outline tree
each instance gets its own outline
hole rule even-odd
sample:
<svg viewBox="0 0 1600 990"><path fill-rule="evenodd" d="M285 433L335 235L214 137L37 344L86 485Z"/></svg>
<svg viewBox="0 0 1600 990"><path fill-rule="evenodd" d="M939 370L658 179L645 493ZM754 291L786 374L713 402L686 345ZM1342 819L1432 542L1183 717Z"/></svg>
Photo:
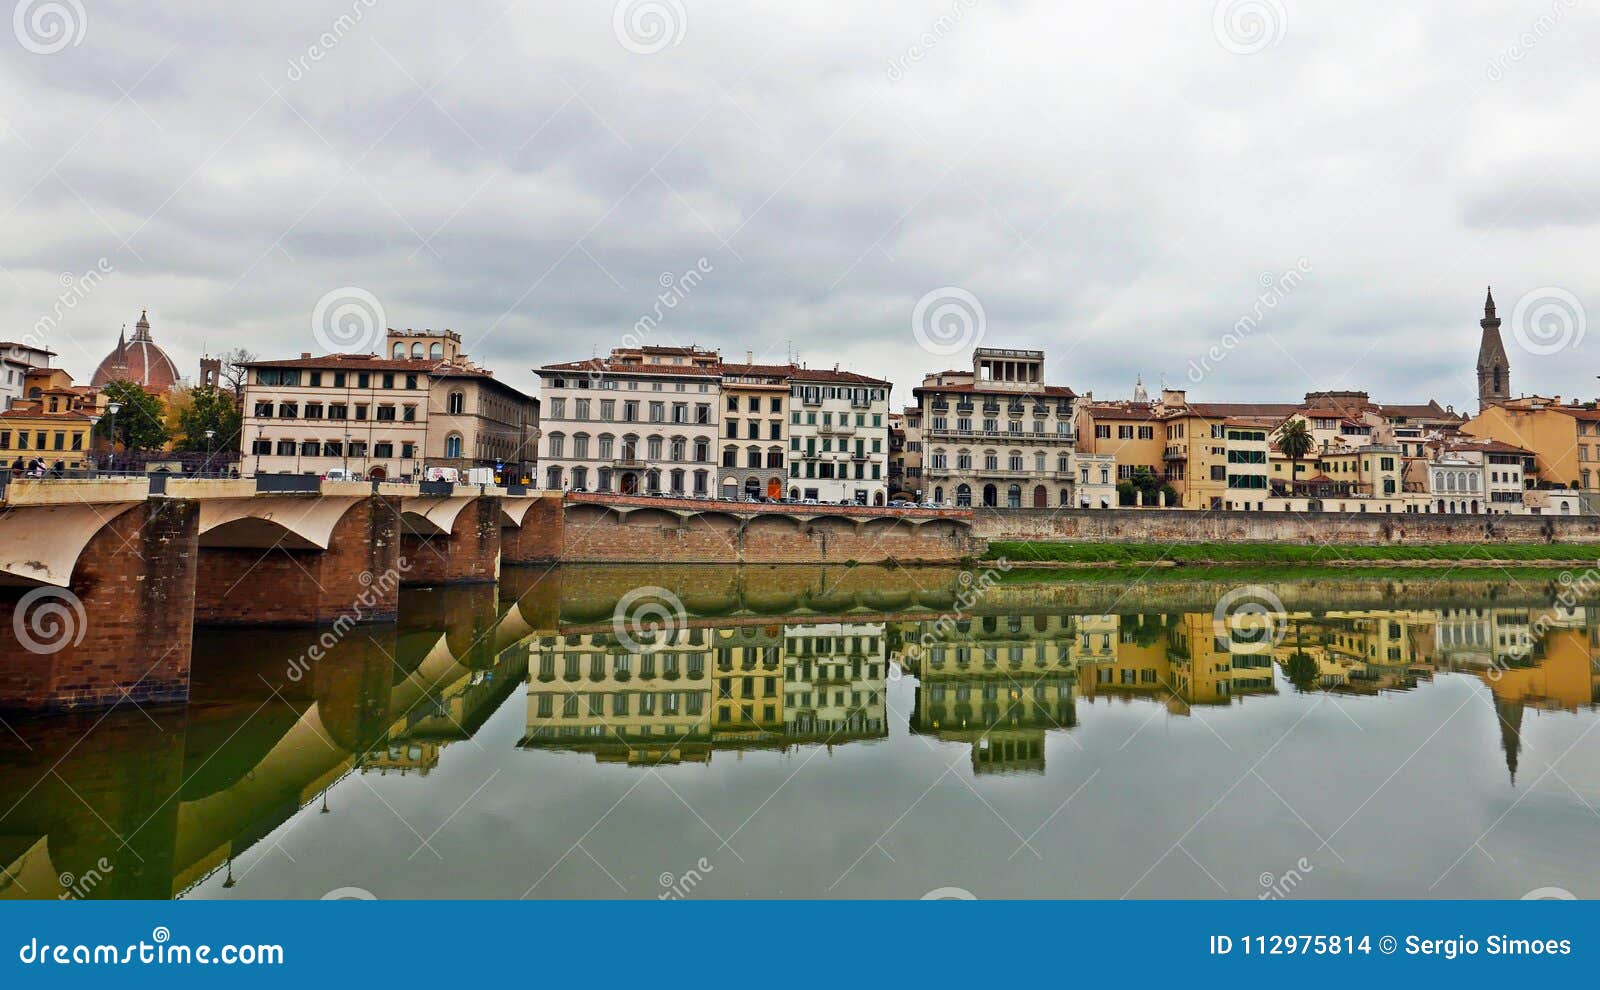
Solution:
<svg viewBox="0 0 1600 990"><path fill-rule="evenodd" d="M1314 659L1304 652L1297 651L1289 656L1285 668L1285 673L1293 685L1302 692L1308 692L1316 687L1320 679L1320 672Z"/></svg>
<svg viewBox="0 0 1600 990"><path fill-rule="evenodd" d="M1292 419L1284 424L1279 431L1278 445L1285 455L1291 459L1292 465L1289 491L1293 494L1295 481L1298 480L1298 464L1314 447L1315 442L1303 419Z"/></svg>
<svg viewBox="0 0 1600 990"><path fill-rule="evenodd" d="M107 383L101 390L108 402L120 403L120 408L113 418L108 412L102 422L102 429L115 429L114 440L125 450L154 450L162 448L171 437L164 421L163 404L159 398L145 391L143 387L132 381L120 380Z"/></svg>
<svg viewBox="0 0 1600 990"><path fill-rule="evenodd" d="M225 389L203 386L189 390L179 411L177 450L210 453L239 449L242 426L242 416L230 392ZM209 441L205 434L209 430L214 433Z"/></svg>
<svg viewBox="0 0 1600 990"><path fill-rule="evenodd" d="M1119 505L1128 506L1138 504L1137 494L1143 494L1142 504L1146 506L1157 506L1161 504L1161 496L1165 496L1165 505L1172 506L1177 504L1177 492L1171 485L1161 482L1147 466L1140 466L1134 470L1129 478L1118 482L1117 489Z"/></svg>
<svg viewBox="0 0 1600 990"><path fill-rule="evenodd" d="M242 397L248 374L248 370L244 365L257 359L258 354L241 347L224 353L221 357L222 367L220 374L221 383L236 397Z"/></svg>

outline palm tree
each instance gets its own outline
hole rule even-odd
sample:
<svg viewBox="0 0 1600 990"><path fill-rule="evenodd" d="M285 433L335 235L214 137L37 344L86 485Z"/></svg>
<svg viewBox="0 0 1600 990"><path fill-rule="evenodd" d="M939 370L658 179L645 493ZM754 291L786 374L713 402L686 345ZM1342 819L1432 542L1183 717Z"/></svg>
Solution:
<svg viewBox="0 0 1600 990"><path fill-rule="evenodd" d="M1315 442L1303 419L1292 419L1285 423L1279 431L1278 446L1292 461L1290 485L1290 494L1293 496L1299 461L1305 457L1313 447Z"/></svg>

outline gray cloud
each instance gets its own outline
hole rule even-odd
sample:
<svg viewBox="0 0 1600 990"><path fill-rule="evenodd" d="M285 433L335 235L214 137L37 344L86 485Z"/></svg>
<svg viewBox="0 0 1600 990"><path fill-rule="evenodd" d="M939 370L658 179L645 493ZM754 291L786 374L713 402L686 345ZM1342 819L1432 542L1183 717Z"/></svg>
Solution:
<svg viewBox="0 0 1600 990"><path fill-rule="evenodd" d="M140 11L91 3L83 44L40 56L7 39L0 70L0 213L6 231L0 309L16 337L54 305L62 276L108 258L117 268L54 332L64 365L83 377L142 306L181 367L191 369L203 346L288 354L311 348L310 311L324 291L353 283L378 295L392 325L460 329L474 354L516 385L532 388L531 366L608 349L651 307L661 276L708 258L714 269L655 337L851 367L891 378L904 399L923 373L964 362L918 351L909 325L916 300L938 286L961 285L982 300L990 344L1047 348L1053 379L1101 395L1127 394L1136 375L1174 382L1256 303L1262 275L1310 264L1304 282L1191 391L1208 397L1281 398L1315 387L1368 387L1381 398L1469 403L1482 285L1494 282L1506 317L1521 292L1562 285L1600 314L1600 282L1581 260L1596 217L1585 110L1597 82L1580 40L1597 26L1593 12L1566 8L1525 44L1552 2L1475 2L1421 11L1361 0L1334 8L1286 0L1282 36L1254 55L1233 54L1214 36L1211 3L1075 4L942 0L818 6L686 0L683 39L647 56L627 51L613 32L612 4L339 1L238 9L175 2ZM1578 354L1532 357L1508 340L1517 389L1591 395L1594 384Z"/></svg>

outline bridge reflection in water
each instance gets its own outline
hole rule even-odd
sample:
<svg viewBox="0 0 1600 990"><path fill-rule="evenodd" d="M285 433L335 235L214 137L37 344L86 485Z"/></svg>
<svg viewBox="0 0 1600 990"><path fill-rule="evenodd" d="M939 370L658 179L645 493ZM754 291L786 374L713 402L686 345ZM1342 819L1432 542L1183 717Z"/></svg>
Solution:
<svg viewBox="0 0 1600 990"><path fill-rule="evenodd" d="M973 774L1045 775L1047 739L1072 732L1104 705L1148 706L1152 716L1186 717L1207 707L1265 703L1290 692L1329 692L1353 698L1410 690L1445 674L1478 678L1509 776L1517 774L1525 712L1591 709L1600 697L1600 615L1544 605L1288 611L1270 648L1258 651L1222 637L1210 611L1077 614L997 592L954 614L972 579L954 568L571 568L508 570L500 585L404 591L398 624L338 631L268 629L197 632L192 697L188 706L14 723L0 740L0 897L168 898L219 872L229 886L237 857L258 844L275 844L286 822L316 812L349 777L439 774L444 749L469 739L514 695L526 709L518 750L564 752L642 768L713 761L716 754L882 745L896 725L930 741L967 747ZM641 645L612 619L620 599L645 584L683 603L656 642ZM891 710L888 688L900 676L912 677L910 710ZM496 788L532 788L513 756Z"/></svg>

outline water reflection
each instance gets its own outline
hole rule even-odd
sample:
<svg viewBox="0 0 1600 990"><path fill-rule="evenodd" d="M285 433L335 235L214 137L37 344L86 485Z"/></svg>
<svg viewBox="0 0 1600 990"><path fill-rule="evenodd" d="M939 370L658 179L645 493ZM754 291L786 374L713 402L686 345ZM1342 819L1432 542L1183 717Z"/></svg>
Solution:
<svg viewBox="0 0 1600 990"><path fill-rule="evenodd" d="M1132 706L1182 720L1208 708L1262 704L1296 693L1358 698L1412 690L1447 675L1474 678L1494 712L1505 783L1515 781L1528 712L1591 710L1600 698L1600 618L1593 609L1494 605L1352 610L1288 609L1269 649L1240 648L1207 610L1084 615L999 594L958 618L943 612L963 585L956 571L922 571L913 583L871 567L831 573L700 572L672 589L687 606L681 622L645 649L618 636L607 607L636 580L615 569L548 575L511 573L501 587L406 592L399 624L341 634L317 663L298 668L312 634L300 629L199 634L192 701L184 707L13 724L0 748L0 897L167 898L208 880L230 890L242 855L275 847L340 788L375 792L377 778L447 774L446 748L465 742L482 749L481 728L514 697L521 738L493 753L493 787L511 792L541 786L526 753L570 754L638 770L681 764L718 765L717 756L879 747L875 772L892 776L901 760L890 737L966 748L973 776L1010 775L1048 787L1047 743L1090 728L1107 706ZM891 708L890 695L903 672L910 707Z"/></svg>

